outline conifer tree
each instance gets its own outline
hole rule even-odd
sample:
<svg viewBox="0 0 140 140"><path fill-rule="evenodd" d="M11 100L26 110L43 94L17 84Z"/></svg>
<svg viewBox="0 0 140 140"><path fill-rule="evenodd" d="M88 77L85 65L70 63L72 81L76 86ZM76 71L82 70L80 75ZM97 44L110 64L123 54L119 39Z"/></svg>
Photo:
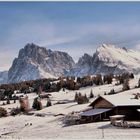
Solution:
<svg viewBox="0 0 140 140"><path fill-rule="evenodd" d="M8 96L7 99L7 104L10 104L10 100Z"/></svg>
<svg viewBox="0 0 140 140"><path fill-rule="evenodd" d="M51 100L49 98L47 101L47 106L46 104L47 107L52 106Z"/></svg>
<svg viewBox="0 0 140 140"><path fill-rule="evenodd" d="M76 91L75 95L75 99L73 100L77 101L78 99L78 93Z"/></svg>
<svg viewBox="0 0 140 140"><path fill-rule="evenodd" d="M123 85L122 91L123 89L123 91L128 90L130 89L129 82L129 80L127 79L125 79Z"/></svg>
<svg viewBox="0 0 140 140"><path fill-rule="evenodd" d="M94 98L94 95L92 90L91 88L90 97L90 98Z"/></svg>
<svg viewBox="0 0 140 140"><path fill-rule="evenodd" d="M43 108L42 105L41 101L39 97L38 97L34 99L33 106L32 104L33 109L41 110Z"/></svg>

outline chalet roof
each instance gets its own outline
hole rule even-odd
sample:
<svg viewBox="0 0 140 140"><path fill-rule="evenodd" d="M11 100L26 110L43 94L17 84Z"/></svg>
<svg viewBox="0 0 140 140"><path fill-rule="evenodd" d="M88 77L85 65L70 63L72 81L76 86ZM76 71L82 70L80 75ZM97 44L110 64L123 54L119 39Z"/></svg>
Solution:
<svg viewBox="0 0 140 140"><path fill-rule="evenodd" d="M90 110L83 112L79 115L84 116L91 116L103 113L108 111L112 109L90 109Z"/></svg>
<svg viewBox="0 0 140 140"><path fill-rule="evenodd" d="M109 102L114 106L140 106L140 99L134 99L134 95L130 94L122 94L124 93L121 94L107 95L97 97L90 105L90 106L96 101L100 98L102 98Z"/></svg>

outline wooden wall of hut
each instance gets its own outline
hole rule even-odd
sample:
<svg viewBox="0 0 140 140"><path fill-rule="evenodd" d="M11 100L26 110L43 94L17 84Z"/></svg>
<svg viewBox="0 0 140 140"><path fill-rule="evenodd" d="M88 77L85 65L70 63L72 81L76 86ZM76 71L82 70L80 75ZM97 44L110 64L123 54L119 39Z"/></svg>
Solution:
<svg viewBox="0 0 140 140"><path fill-rule="evenodd" d="M112 108L113 106L111 103L106 100L105 100L102 98L101 97L98 101L97 103L96 101L96 105L95 103L94 108Z"/></svg>
<svg viewBox="0 0 140 140"><path fill-rule="evenodd" d="M139 116L139 112L137 111L138 107L136 106L118 106L120 107L116 107L112 110L112 114L115 115L125 115L125 120L140 120Z"/></svg>

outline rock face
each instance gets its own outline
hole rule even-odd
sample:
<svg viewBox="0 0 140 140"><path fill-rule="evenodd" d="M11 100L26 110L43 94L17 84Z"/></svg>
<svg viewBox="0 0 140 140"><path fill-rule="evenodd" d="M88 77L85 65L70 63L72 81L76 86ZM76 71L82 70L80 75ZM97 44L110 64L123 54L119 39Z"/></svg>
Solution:
<svg viewBox="0 0 140 140"><path fill-rule="evenodd" d="M8 71L2 71L4 72L0 72L0 84L2 84L7 83L8 75Z"/></svg>
<svg viewBox="0 0 140 140"><path fill-rule="evenodd" d="M90 74L92 74L93 68L92 69L93 65L93 57L87 54L83 54L85 55L80 58L79 59L78 64L77 62L75 66L68 74L68 76L76 76L80 77Z"/></svg>
<svg viewBox="0 0 140 140"><path fill-rule="evenodd" d="M124 72L131 72L135 74L136 74L140 73L140 52L126 49L127 48L120 48L116 47L113 45L108 45L104 44L100 46L93 55L94 56L87 55L89 54L84 54L84 56L80 58L78 62L74 68L70 71L69 75L80 76L80 77L88 75L97 74L106 74L111 73L116 74L120 74Z"/></svg>
<svg viewBox="0 0 140 140"><path fill-rule="evenodd" d="M15 58L11 67L9 70L8 75L8 82L11 83L29 80L31 80L43 78L52 78L61 76L66 74L72 69L75 64L72 58L67 53L58 51L53 51L49 49L47 50L46 48L40 47L32 43L33 44L28 44L22 49L19 52L18 58Z"/></svg>

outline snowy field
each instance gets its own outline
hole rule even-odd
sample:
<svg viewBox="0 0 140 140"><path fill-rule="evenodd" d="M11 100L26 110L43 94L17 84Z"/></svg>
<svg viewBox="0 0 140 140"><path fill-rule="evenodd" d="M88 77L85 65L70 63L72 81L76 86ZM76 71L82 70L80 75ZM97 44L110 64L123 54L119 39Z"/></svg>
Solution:
<svg viewBox="0 0 140 140"><path fill-rule="evenodd" d="M14 117L12 116L7 117L3 118L0 118L0 138L3 139L140 139L140 129L130 129L118 128L111 125L109 121L103 122L83 124L80 125L66 126L63 123L63 117L65 117L61 115L57 116L54 116L60 114L65 114L69 113L73 111L81 111L87 108L88 106L94 99L90 99L90 102L86 104L79 105L75 102L72 100L74 100L75 92L77 91L70 91L66 90L65 92L61 90L62 91L58 92L51 93L52 95L51 99L53 105L50 107L45 107L47 100L43 98L42 102L44 107L42 110L38 111L33 111L31 112L35 114L33 115L18 115ZM96 86L82 88L76 92L81 92L83 95L86 94L89 96L91 89L92 89L95 96L104 94L104 92L109 92L112 88L116 91L120 91L122 89L122 85L116 86L114 81L113 84L108 85ZM0 102L0 106L1 106L9 110L14 107L20 106L19 105L18 101L14 104L11 100L11 105L2 105L3 102ZM131 94L140 92L139 88L135 89L119 93L120 94L129 95ZM139 76L136 78L130 81L130 87L133 88L137 85ZM33 94L28 94L30 102L30 107L32 104L33 100L36 95L35 93L31 93ZM66 104L54 104L58 102L59 101L66 101ZM46 115L44 117L36 116L38 113Z"/></svg>
<svg viewBox="0 0 140 140"><path fill-rule="evenodd" d="M118 128L111 125L110 126L110 122L102 122L85 124L79 125L69 126L65 127L62 123L60 117L54 118L56 117L42 117L42 118L34 116L26 116L22 115L22 116L11 117L7 118L2 118L1 123L0 131L1 137L7 139L7 138L14 139L140 139L140 130L138 129L128 129ZM25 126L25 124L29 124L30 125ZM30 124L31 122L32 124L31 126Z"/></svg>
<svg viewBox="0 0 140 140"><path fill-rule="evenodd" d="M22 116L11 117L7 118L3 118L1 121L0 133L2 134L0 138L20 139L140 139L140 130L138 129L125 129L113 127L110 123L111 122L102 122L85 124L79 125L69 126L65 127L62 123L60 117L54 118L56 117L41 117L43 118L32 116L26 116L22 115ZM29 125L25 126L28 122ZM29 124L32 123L32 125Z"/></svg>

